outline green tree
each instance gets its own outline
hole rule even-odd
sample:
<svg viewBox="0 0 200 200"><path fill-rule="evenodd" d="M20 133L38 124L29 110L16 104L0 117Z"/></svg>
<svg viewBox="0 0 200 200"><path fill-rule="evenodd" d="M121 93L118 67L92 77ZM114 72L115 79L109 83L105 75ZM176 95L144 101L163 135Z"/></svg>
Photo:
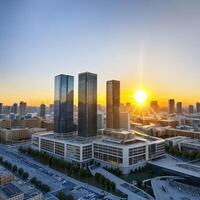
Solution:
<svg viewBox="0 0 200 200"><path fill-rule="evenodd" d="M14 165L12 169L12 170L14 173L17 172L18 169L16 165Z"/></svg>
<svg viewBox="0 0 200 200"><path fill-rule="evenodd" d="M24 172L25 171L21 168L19 168L18 171L19 175L22 176Z"/></svg>
<svg viewBox="0 0 200 200"><path fill-rule="evenodd" d="M22 176L23 178L24 179L28 179L29 175L27 172L24 172Z"/></svg>

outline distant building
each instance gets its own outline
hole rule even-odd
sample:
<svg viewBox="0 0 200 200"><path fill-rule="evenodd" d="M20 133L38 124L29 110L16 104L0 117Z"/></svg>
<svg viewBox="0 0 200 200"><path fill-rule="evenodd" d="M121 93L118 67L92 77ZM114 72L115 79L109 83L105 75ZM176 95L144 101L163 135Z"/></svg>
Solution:
<svg viewBox="0 0 200 200"><path fill-rule="evenodd" d="M155 112L157 113L158 111L158 102L156 101L151 101L150 104L151 109Z"/></svg>
<svg viewBox="0 0 200 200"><path fill-rule="evenodd" d="M73 130L73 113L74 93L74 78L73 76L61 74L55 77L55 81L54 100L54 132L59 134L60 133L62 134L72 132Z"/></svg>
<svg viewBox="0 0 200 200"><path fill-rule="evenodd" d="M85 137L96 136L97 132L97 75L92 73L87 72L79 74L78 91L78 135L81 136Z"/></svg>
<svg viewBox="0 0 200 200"><path fill-rule="evenodd" d="M182 114L183 113L182 106L182 102L177 102L176 107L177 114Z"/></svg>
<svg viewBox="0 0 200 200"><path fill-rule="evenodd" d="M22 101L21 101L19 105L19 113L20 117L24 117L26 115L27 111L27 103Z"/></svg>
<svg viewBox="0 0 200 200"><path fill-rule="evenodd" d="M3 200L24 200L24 194L18 187L11 183L10 183L6 185L4 185L4 186L0 188L0 199Z"/></svg>
<svg viewBox="0 0 200 200"><path fill-rule="evenodd" d="M168 102L168 110L169 114L171 114L175 113L175 100L174 99L170 99Z"/></svg>
<svg viewBox="0 0 200 200"><path fill-rule="evenodd" d="M16 103L15 102L11 108L11 113L17 114L18 110L18 104Z"/></svg>
<svg viewBox="0 0 200 200"><path fill-rule="evenodd" d="M121 112L120 115L120 128L126 130L130 130L130 114L127 112Z"/></svg>
<svg viewBox="0 0 200 200"><path fill-rule="evenodd" d="M3 106L3 114L9 115L11 112L11 107L9 106Z"/></svg>
<svg viewBox="0 0 200 200"><path fill-rule="evenodd" d="M2 186L12 182L14 179L14 175L6 169L0 166L0 186Z"/></svg>
<svg viewBox="0 0 200 200"><path fill-rule="evenodd" d="M199 113L200 113L200 102L197 102L196 105L196 112Z"/></svg>
<svg viewBox="0 0 200 200"><path fill-rule="evenodd" d="M45 119L46 113L46 105L45 104L41 104L40 107L40 118L41 116L44 120Z"/></svg>
<svg viewBox="0 0 200 200"><path fill-rule="evenodd" d="M106 120L107 128L119 129L120 127L120 81L114 80L110 80L112 81L107 81L107 88L106 93L107 91L106 100Z"/></svg>
<svg viewBox="0 0 200 200"><path fill-rule="evenodd" d="M193 114L194 112L194 106L193 105L189 105L189 106L188 110L189 114Z"/></svg>
<svg viewBox="0 0 200 200"><path fill-rule="evenodd" d="M54 112L54 104L50 104L49 106L49 110L50 114Z"/></svg>
<svg viewBox="0 0 200 200"><path fill-rule="evenodd" d="M104 114L102 113L98 113L97 116L97 131L99 129L103 129L104 127Z"/></svg>
<svg viewBox="0 0 200 200"><path fill-rule="evenodd" d="M3 103L0 103L0 114L3 114Z"/></svg>

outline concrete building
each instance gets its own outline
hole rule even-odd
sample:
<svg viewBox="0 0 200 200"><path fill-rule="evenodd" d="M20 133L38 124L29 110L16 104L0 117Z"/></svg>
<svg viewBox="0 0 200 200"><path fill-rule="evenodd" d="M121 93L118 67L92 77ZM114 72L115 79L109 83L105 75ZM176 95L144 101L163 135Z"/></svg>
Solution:
<svg viewBox="0 0 200 200"><path fill-rule="evenodd" d="M194 106L193 105L189 105L188 110L189 114L193 114L194 112Z"/></svg>
<svg viewBox="0 0 200 200"><path fill-rule="evenodd" d="M3 114L8 115L11 113L11 106L5 106L7 105L3 106Z"/></svg>
<svg viewBox="0 0 200 200"><path fill-rule="evenodd" d="M97 116L97 130L100 129L104 129L104 114L102 113L98 113Z"/></svg>
<svg viewBox="0 0 200 200"><path fill-rule="evenodd" d="M24 200L24 194L18 187L11 183L10 183L6 185L5 185L0 188L0 199L3 200Z"/></svg>
<svg viewBox="0 0 200 200"><path fill-rule="evenodd" d="M18 112L18 104L16 103L14 103L11 108L11 113L17 114Z"/></svg>
<svg viewBox="0 0 200 200"><path fill-rule="evenodd" d="M170 99L168 102L168 110L169 114L171 114L175 113L175 100L174 99Z"/></svg>
<svg viewBox="0 0 200 200"><path fill-rule="evenodd" d="M12 182L14 179L14 175L11 173L6 169L0 166L0 186L2 186Z"/></svg>
<svg viewBox="0 0 200 200"><path fill-rule="evenodd" d="M0 103L0 114L3 114L3 103Z"/></svg>
<svg viewBox="0 0 200 200"><path fill-rule="evenodd" d="M155 101L151 101L150 104L150 106L153 111L157 113L158 111L158 102L154 100Z"/></svg>
<svg viewBox="0 0 200 200"><path fill-rule="evenodd" d="M46 105L45 104L41 104L40 107L40 118L41 116L44 120L45 119L46 113Z"/></svg>
<svg viewBox="0 0 200 200"><path fill-rule="evenodd" d="M1 142L5 143L18 141L23 140L30 139L31 137L31 129L25 128L18 128L16 129L0 129L0 142Z"/></svg>
<svg viewBox="0 0 200 200"><path fill-rule="evenodd" d="M130 114L127 112L121 112L120 115L120 128L126 130L130 130Z"/></svg>
<svg viewBox="0 0 200 200"><path fill-rule="evenodd" d="M177 114L182 114L183 112L182 106L182 102L177 102L176 106L176 110Z"/></svg>
<svg viewBox="0 0 200 200"><path fill-rule="evenodd" d="M106 120L107 128L119 129L120 127L120 81L114 80L110 80L112 81L107 81L107 85L106 92L107 92L106 97Z"/></svg>
<svg viewBox="0 0 200 200"><path fill-rule="evenodd" d="M73 131L73 114L74 94L74 78L73 76L61 74L55 77L55 81L54 98L54 132L59 134L61 135L65 133L69 133Z"/></svg>
<svg viewBox="0 0 200 200"><path fill-rule="evenodd" d="M199 113L200 113L200 102L197 102L196 105L196 112Z"/></svg>
<svg viewBox="0 0 200 200"><path fill-rule="evenodd" d="M36 134L32 135L32 147L37 149L40 151L44 151L50 153L54 155L62 158L79 166L85 167L93 164L94 163L104 166L116 168L120 168L124 173L128 173L132 169L134 169L145 164L147 160L155 159L165 154L165 143L163 139L147 136L140 136L130 131L126 131L109 129L99 131L100 135L95 137L82 137L76 136L61 138L52 133Z"/></svg>
<svg viewBox="0 0 200 200"><path fill-rule="evenodd" d="M20 117L24 117L26 115L27 111L27 103L22 101L21 101L19 105L19 113Z"/></svg>
<svg viewBox="0 0 200 200"><path fill-rule="evenodd" d="M86 137L95 136L97 133L97 75L92 73L87 72L79 74L78 91L78 132L79 136Z"/></svg>

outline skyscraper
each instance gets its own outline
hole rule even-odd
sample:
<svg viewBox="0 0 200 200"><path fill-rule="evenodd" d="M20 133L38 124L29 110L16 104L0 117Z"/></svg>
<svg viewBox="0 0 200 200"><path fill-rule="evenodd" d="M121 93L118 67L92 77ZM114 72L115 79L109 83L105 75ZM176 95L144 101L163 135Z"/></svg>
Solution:
<svg viewBox="0 0 200 200"><path fill-rule="evenodd" d="M155 101L151 101L150 103L150 106L154 112L158 112L158 102L154 100Z"/></svg>
<svg viewBox="0 0 200 200"><path fill-rule="evenodd" d="M27 107L27 103L22 101L21 100L19 107L19 115L22 117L26 115Z"/></svg>
<svg viewBox="0 0 200 200"><path fill-rule="evenodd" d="M87 72L79 74L78 93L78 132L79 136L87 137L94 136L97 134L97 75L92 73Z"/></svg>
<svg viewBox="0 0 200 200"><path fill-rule="evenodd" d="M73 130L73 116L74 90L74 78L73 76L61 74L55 77L55 81L54 100L54 132L57 133L65 133L72 132Z"/></svg>
<svg viewBox="0 0 200 200"><path fill-rule="evenodd" d="M198 101L196 104L196 112L199 113L200 113L200 103Z"/></svg>
<svg viewBox="0 0 200 200"><path fill-rule="evenodd" d="M40 117L44 118L45 120L46 110L46 105L45 104L41 104L40 107Z"/></svg>
<svg viewBox="0 0 200 200"><path fill-rule="evenodd" d="M3 103L0 103L0 114L3 114Z"/></svg>
<svg viewBox="0 0 200 200"><path fill-rule="evenodd" d="M189 105L189 114L193 114L194 112L194 106L193 105Z"/></svg>
<svg viewBox="0 0 200 200"><path fill-rule="evenodd" d="M18 106L17 103L14 103L11 108L11 113L17 114L18 110Z"/></svg>
<svg viewBox="0 0 200 200"><path fill-rule="evenodd" d="M168 102L168 110L169 114L173 114L175 111L175 100L174 99L170 99Z"/></svg>
<svg viewBox="0 0 200 200"><path fill-rule="evenodd" d="M107 115L106 120L107 128L119 129L120 127L120 81L114 80L109 80L111 81L107 81L107 88L106 93L107 91L106 102L106 109Z"/></svg>
<svg viewBox="0 0 200 200"><path fill-rule="evenodd" d="M182 114L183 113L182 108L182 102L177 102L176 107L177 114Z"/></svg>

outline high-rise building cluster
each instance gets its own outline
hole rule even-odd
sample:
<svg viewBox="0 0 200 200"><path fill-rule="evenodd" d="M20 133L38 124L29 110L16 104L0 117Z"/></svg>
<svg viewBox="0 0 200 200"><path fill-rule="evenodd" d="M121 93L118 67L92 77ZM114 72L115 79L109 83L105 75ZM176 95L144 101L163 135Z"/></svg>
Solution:
<svg viewBox="0 0 200 200"><path fill-rule="evenodd" d="M74 95L74 77L69 75L62 74L55 77L55 84L54 115L54 132L46 132L32 135L32 147L37 149L40 151L44 151L63 158L81 167L86 167L95 163L103 166L118 167L124 172L128 172L132 169L137 167L148 160L157 158L163 156L165 152L164 140L157 138L158 139L153 138L143 137L130 130L130 118L129 113L120 113L120 81L114 80L107 81L106 86L106 129L97 129L98 126L103 123L103 119L102 114L97 113L97 74L87 72L79 74L78 79L78 134L74 127L74 115L73 117L74 103L73 97ZM97 127L97 121L101 122Z"/></svg>

